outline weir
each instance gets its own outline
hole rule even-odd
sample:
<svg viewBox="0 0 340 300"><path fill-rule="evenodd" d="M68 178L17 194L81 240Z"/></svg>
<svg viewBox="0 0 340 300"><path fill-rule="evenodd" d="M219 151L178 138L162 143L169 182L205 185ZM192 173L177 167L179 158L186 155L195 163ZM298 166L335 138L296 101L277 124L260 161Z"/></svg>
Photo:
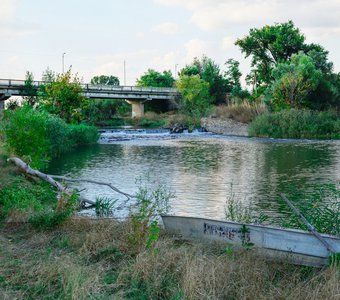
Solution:
<svg viewBox="0 0 340 300"><path fill-rule="evenodd" d="M139 118L144 116L144 102L152 100L173 102L177 98L181 96L177 89L173 88L144 87L128 86L100 85L81 84L83 95L90 99L110 99L114 100L121 99L132 105L132 118ZM4 101L13 96L28 96L25 87L25 80L0 79L0 111L4 109ZM48 82L40 81L32 81L33 91L36 95L41 85L49 84Z"/></svg>

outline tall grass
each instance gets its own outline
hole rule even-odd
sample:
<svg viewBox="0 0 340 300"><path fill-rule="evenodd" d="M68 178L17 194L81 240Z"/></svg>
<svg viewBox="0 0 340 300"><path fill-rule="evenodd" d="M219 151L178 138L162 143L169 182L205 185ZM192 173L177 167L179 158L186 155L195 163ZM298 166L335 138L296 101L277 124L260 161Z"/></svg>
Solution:
<svg viewBox="0 0 340 300"><path fill-rule="evenodd" d="M264 103L250 102L245 100L240 102L231 103L227 105L222 105L214 107L213 115L224 118L231 118L237 121L245 123L249 123L255 119L258 116L268 111Z"/></svg>
<svg viewBox="0 0 340 300"><path fill-rule="evenodd" d="M231 255L227 254L224 245L214 244L186 243L163 236L156 242L153 249L130 249L128 238L133 226L128 222L122 223L106 220L73 219L48 234L32 231L26 224L18 227L9 226L0 228L1 255L0 266L0 294L3 298L56 299L229 299L335 299L340 292L340 271L335 267L317 269L276 263L259 258L253 250L236 252Z"/></svg>
<svg viewBox="0 0 340 300"><path fill-rule="evenodd" d="M268 112L257 117L249 126L249 134L252 136L280 138L328 139L340 139L340 119L338 114L334 112L319 112L308 110L302 110L292 109L290 110L285 110L277 112Z"/></svg>

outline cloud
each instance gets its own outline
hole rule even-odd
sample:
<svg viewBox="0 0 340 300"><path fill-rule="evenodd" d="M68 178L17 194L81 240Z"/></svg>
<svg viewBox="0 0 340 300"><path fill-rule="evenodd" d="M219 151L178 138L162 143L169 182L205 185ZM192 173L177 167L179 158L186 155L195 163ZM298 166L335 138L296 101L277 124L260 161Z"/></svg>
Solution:
<svg viewBox="0 0 340 300"><path fill-rule="evenodd" d="M235 44L236 38L228 36L226 37L224 37L222 41L222 49L227 50L233 47L235 47L234 42Z"/></svg>
<svg viewBox="0 0 340 300"><path fill-rule="evenodd" d="M187 61L189 61L193 59L195 57L200 57L204 54L206 54L209 48L208 44L204 41L200 39L196 38L189 40L185 45L186 53L186 57Z"/></svg>
<svg viewBox="0 0 340 300"><path fill-rule="evenodd" d="M3 38L14 38L33 34L37 33L41 28L38 24L34 23L17 20L15 21L9 20L11 21L5 21L0 20L0 37Z"/></svg>
<svg viewBox="0 0 340 300"><path fill-rule="evenodd" d="M5 20L9 20L14 17L17 9L18 0L1 0L0 3L0 20L5 21Z"/></svg>
<svg viewBox="0 0 340 300"><path fill-rule="evenodd" d="M178 25L176 23L168 22L164 22L157 25L152 28L152 31L160 33L169 35L173 35L177 33L178 33L179 29Z"/></svg>
<svg viewBox="0 0 340 300"><path fill-rule="evenodd" d="M212 31L229 29L236 25L242 25L255 27L276 22L284 22L291 19L303 27L324 27L326 30L330 28L340 28L340 9L339 0L301 0L299 1L291 0L193 0L181 1L183 0L154 0L156 4L181 7L191 11L191 22L204 31Z"/></svg>

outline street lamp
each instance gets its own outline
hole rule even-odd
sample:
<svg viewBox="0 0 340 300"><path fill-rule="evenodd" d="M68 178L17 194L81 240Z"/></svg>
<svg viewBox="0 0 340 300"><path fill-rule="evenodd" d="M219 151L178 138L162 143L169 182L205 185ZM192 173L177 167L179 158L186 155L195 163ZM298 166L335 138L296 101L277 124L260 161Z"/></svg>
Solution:
<svg viewBox="0 0 340 300"><path fill-rule="evenodd" d="M178 64L175 64L175 72L174 77L176 80L177 74L177 68Z"/></svg>
<svg viewBox="0 0 340 300"><path fill-rule="evenodd" d="M65 51L63 54L62 52L62 73L64 73L64 57L66 53Z"/></svg>

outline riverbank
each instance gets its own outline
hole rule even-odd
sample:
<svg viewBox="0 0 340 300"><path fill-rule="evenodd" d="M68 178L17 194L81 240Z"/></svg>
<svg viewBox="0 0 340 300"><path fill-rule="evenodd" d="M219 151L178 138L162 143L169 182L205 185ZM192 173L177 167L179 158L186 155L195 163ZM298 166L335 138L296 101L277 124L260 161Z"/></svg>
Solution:
<svg viewBox="0 0 340 300"><path fill-rule="evenodd" d="M28 224L4 224L0 230L0 241L2 246L0 250L0 299L83 299L87 298L144 299L322 299L333 299L340 293L339 280L339 269L332 267L321 269L308 268L282 264L266 261L255 256L253 252L245 250L236 253L232 248L219 245L207 245L196 243L181 242L163 234L151 249L133 244L131 237L132 223L106 220L73 219L56 229L46 232L33 230Z"/></svg>
<svg viewBox="0 0 340 300"><path fill-rule="evenodd" d="M201 126L204 128L209 132L225 135L246 136L248 136L248 130L247 132L248 124L236 121L230 118L215 118L211 117L209 118L202 118L201 121Z"/></svg>

